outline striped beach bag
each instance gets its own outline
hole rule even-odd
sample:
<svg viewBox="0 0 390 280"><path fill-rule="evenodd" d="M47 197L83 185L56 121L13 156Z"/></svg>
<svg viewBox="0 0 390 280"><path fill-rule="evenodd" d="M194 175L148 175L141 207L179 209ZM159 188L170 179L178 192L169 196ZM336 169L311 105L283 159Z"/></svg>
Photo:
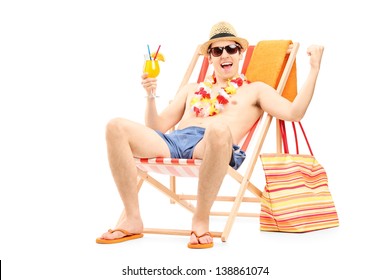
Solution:
<svg viewBox="0 0 390 280"><path fill-rule="evenodd" d="M265 174L266 184L263 195L260 218L260 230L267 231L294 232L305 232L335 227L339 225L339 220L331 194L328 187L328 180L327 175L323 167L318 162L313 155L312 151L301 123L298 122L308 147L310 154L299 154L298 140L294 121L292 123L294 132L296 148L296 154L289 154L285 125L284 121L280 121L280 127L284 153L261 154L260 156Z"/></svg>

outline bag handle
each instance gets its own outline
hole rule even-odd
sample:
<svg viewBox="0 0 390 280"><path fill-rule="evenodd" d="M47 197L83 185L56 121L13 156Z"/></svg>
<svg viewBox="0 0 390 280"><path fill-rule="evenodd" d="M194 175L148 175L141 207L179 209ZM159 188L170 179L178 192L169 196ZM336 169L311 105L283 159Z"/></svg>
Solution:
<svg viewBox="0 0 390 280"><path fill-rule="evenodd" d="M283 143L284 153L288 154L289 152L287 137L287 135L285 125L285 121L283 120L279 120L279 125L282 139ZM313 156L313 153L307 137L301 122L299 121L298 123L300 127L306 142L311 155ZM297 135L295 124L295 122L291 122L293 128L295 141L296 147L296 154L299 154L298 140Z"/></svg>

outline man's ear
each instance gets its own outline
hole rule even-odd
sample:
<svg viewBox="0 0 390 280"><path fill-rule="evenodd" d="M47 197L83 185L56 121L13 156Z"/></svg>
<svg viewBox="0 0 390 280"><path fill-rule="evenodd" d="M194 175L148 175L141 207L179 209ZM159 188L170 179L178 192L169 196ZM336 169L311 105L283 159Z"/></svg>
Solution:
<svg viewBox="0 0 390 280"><path fill-rule="evenodd" d="M214 62L212 62L211 54L208 54L208 61L210 65Z"/></svg>

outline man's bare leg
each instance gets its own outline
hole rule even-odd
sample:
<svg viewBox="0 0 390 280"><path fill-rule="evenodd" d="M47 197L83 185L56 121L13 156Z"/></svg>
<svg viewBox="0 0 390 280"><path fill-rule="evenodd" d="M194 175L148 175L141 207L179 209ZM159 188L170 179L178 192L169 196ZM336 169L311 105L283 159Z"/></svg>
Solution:
<svg viewBox="0 0 390 280"><path fill-rule="evenodd" d="M219 189L226 174L232 151L232 138L230 130L227 125L219 124L213 124L206 128L205 135L202 141L197 146L194 152L194 157L204 158L200 169L198 186L197 205L192 221L192 230L201 235L209 231L209 219L211 208L218 194ZM212 242L212 238L209 236L205 236L199 239L199 243L208 243ZM194 244L198 243L197 239L193 233L189 242Z"/></svg>
<svg viewBox="0 0 390 280"><path fill-rule="evenodd" d="M106 133L107 149L110 166L113 177L124 206L124 211L115 228L123 229L131 233L141 233L143 230L143 225L140 213L138 197L137 180L137 169L134 161L134 157L154 157L158 156L169 157L170 153L168 147L162 138L152 130L140 124L124 119L114 119L108 123ZM101 236L105 239L114 239L123 237L124 233L117 231L113 233L107 232Z"/></svg>

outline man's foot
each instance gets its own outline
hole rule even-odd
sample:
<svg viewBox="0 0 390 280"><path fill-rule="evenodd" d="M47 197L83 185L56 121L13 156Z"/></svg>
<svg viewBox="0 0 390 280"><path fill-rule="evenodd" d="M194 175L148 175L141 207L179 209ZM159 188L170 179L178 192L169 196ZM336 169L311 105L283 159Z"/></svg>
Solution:
<svg viewBox="0 0 390 280"><path fill-rule="evenodd" d="M199 236L195 231L192 231L191 234L190 241L187 246L192 249L201 249L212 248L214 244L213 241L213 237L211 233L209 232L207 232Z"/></svg>
<svg viewBox="0 0 390 280"><path fill-rule="evenodd" d="M122 214L114 230L109 230L105 233L99 238L96 238L96 242L100 244L110 244L122 242L143 237L143 224L140 218L127 219L125 214Z"/></svg>
<svg viewBox="0 0 390 280"><path fill-rule="evenodd" d="M96 238L96 243L103 244L111 244L118 243L130 240L141 238L143 237L143 233L131 233L125 230L121 229L117 229L111 230L110 228L107 233L103 234L101 238Z"/></svg>

